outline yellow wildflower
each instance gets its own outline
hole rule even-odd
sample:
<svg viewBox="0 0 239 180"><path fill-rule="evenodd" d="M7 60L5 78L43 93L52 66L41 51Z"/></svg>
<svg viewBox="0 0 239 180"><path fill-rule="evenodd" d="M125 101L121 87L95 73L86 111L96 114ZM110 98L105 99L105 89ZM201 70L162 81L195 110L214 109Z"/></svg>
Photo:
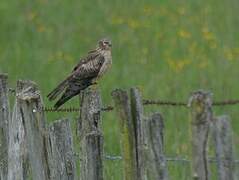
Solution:
<svg viewBox="0 0 239 180"><path fill-rule="evenodd" d="M123 18L118 16L114 16L113 18L112 16L111 23L115 25L119 25L124 23L124 19Z"/></svg>
<svg viewBox="0 0 239 180"><path fill-rule="evenodd" d="M30 21L32 21L37 17L37 13L32 11L27 14L27 19Z"/></svg>
<svg viewBox="0 0 239 180"><path fill-rule="evenodd" d="M210 41L211 40L215 40L216 39L213 33L209 31L208 27L203 27L202 30L202 34L204 39Z"/></svg>
<svg viewBox="0 0 239 180"><path fill-rule="evenodd" d="M45 32L46 31L46 27L42 24L41 24L37 26L37 31L41 33L41 32Z"/></svg>
<svg viewBox="0 0 239 180"><path fill-rule="evenodd" d="M184 38L186 39L191 38L191 33L185 30L182 29L178 31L178 33L179 37Z"/></svg>
<svg viewBox="0 0 239 180"><path fill-rule="evenodd" d="M173 71L177 72L181 72L185 67L187 65L191 63L191 61L186 59L180 60L175 61L171 59L168 59L167 62L169 66Z"/></svg>
<svg viewBox="0 0 239 180"><path fill-rule="evenodd" d="M134 19L129 19L128 22L128 26L133 29L135 29L139 27L140 25L139 21L138 21Z"/></svg>
<svg viewBox="0 0 239 180"><path fill-rule="evenodd" d="M224 50L224 55L227 60L232 61L234 58L234 53L232 49L227 48L225 49Z"/></svg>
<svg viewBox="0 0 239 180"><path fill-rule="evenodd" d="M152 6L145 5L143 8L143 10L144 14L149 15L153 14L153 10L154 11Z"/></svg>

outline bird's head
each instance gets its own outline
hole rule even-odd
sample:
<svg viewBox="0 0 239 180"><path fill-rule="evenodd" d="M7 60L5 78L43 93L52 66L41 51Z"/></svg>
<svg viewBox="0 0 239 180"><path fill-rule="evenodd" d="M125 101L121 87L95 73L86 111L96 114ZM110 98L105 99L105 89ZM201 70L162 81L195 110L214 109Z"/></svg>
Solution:
<svg viewBox="0 0 239 180"><path fill-rule="evenodd" d="M111 50L112 44L111 45L111 40L110 40L106 38L102 39L101 39L98 44L100 49L105 50Z"/></svg>

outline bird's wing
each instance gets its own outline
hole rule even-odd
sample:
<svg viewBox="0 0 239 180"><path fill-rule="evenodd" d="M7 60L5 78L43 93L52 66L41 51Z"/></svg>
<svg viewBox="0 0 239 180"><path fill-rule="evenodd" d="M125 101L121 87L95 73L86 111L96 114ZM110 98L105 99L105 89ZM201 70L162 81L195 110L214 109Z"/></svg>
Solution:
<svg viewBox="0 0 239 180"><path fill-rule="evenodd" d="M93 79L94 80L97 77L100 70L103 65L105 60L103 56L99 55L94 59L87 61L87 62L77 66L77 67L67 79L67 85L65 91L62 96L56 103L53 107L58 108L67 101L78 94L83 90L94 83Z"/></svg>
<svg viewBox="0 0 239 180"><path fill-rule="evenodd" d="M69 79L70 81L70 79L74 80L74 79L78 80L82 80L92 78L97 76L105 60L103 56L99 54L98 55L91 59L77 66L70 76Z"/></svg>
<svg viewBox="0 0 239 180"><path fill-rule="evenodd" d="M96 51L93 53L89 53L87 57L83 58L77 65L69 76L57 86L54 90L49 93L47 97L50 99L48 100L53 100L67 88L68 88L71 86L77 87L77 86L85 80L90 81L95 77L97 77L97 75L100 69L104 62L104 57L99 53L97 53Z"/></svg>
<svg viewBox="0 0 239 180"><path fill-rule="evenodd" d="M81 61L74 67L72 72L73 72L78 69L78 67L82 65L82 64L86 64L90 61L94 60L95 59L100 55L98 51L96 50L91 50L93 51L89 51L87 56L79 60Z"/></svg>

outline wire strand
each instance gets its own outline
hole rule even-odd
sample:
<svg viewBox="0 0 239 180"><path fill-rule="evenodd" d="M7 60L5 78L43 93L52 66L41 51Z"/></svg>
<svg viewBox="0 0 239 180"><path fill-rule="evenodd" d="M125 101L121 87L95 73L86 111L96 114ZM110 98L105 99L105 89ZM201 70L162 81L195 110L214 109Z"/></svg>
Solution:
<svg viewBox="0 0 239 180"><path fill-rule="evenodd" d="M187 107L187 103L185 102L179 101L161 100L154 100L144 99L142 101L143 105L147 106L150 105L171 106L174 107ZM43 106L42 111L47 112L78 112L80 111L80 107L78 108L79 107L60 108L56 109L52 107L44 107ZM220 106L235 105L239 104L239 99L229 99L227 100L219 101L215 101L211 104L214 106ZM112 111L114 108L113 106L109 105L104 107L103 108L102 106L101 111L106 112ZM10 93L15 94L16 92L16 90L12 88L10 88L8 89Z"/></svg>

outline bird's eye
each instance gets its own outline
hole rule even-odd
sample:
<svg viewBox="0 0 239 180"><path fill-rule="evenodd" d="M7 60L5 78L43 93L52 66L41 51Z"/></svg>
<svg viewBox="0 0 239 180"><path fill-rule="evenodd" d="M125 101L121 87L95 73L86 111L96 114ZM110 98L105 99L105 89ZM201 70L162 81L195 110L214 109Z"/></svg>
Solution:
<svg viewBox="0 0 239 180"><path fill-rule="evenodd" d="M104 41L104 44L109 44L109 42L108 41Z"/></svg>

